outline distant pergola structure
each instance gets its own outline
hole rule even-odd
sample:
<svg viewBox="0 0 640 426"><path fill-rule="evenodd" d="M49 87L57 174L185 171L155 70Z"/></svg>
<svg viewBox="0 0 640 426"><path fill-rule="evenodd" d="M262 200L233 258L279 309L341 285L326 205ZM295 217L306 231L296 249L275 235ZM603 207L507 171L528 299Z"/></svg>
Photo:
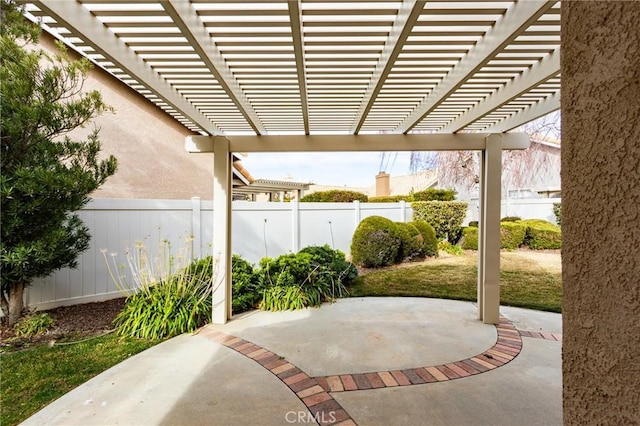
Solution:
<svg viewBox="0 0 640 426"><path fill-rule="evenodd" d="M219 256L215 280L213 322L224 323L231 317L231 173L233 152L289 152L478 150L481 154L481 198L478 282L478 317L486 323L499 323L501 150L525 149L530 142L525 135L505 132L560 108L560 3L555 1L524 0L490 1L348 1L330 0L232 1L182 0L121 2L113 0L40 1L25 2L28 14L41 19L46 29L150 100L195 133L186 142L187 151L214 153L214 246Z"/></svg>

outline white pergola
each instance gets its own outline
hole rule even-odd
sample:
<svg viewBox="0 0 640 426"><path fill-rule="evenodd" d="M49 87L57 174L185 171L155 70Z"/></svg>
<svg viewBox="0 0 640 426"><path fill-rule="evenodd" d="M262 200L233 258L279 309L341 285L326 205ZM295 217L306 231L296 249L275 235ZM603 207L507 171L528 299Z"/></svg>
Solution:
<svg viewBox="0 0 640 426"><path fill-rule="evenodd" d="M30 15L41 18L46 29L157 105L197 135L187 139L186 148L191 152L214 152L214 246L220 257L215 281L213 322L225 323L231 314L231 165L233 152L286 152L479 150L481 154L481 201L478 282L478 317L486 323L499 323L499 262L501 150L526 148L529 143L527 136L505 132L560 108L560 3L555 1L523 0L493 1L370 1L314 0L246 1L172 0L163 1L45 0L24 3Z"/></svg>

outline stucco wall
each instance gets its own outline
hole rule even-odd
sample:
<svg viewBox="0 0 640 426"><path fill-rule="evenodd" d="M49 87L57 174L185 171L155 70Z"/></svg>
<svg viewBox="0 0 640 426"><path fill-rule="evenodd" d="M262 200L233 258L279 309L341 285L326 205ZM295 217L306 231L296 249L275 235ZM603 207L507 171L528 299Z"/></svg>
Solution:
<svg viewBox="0 0 640 426"><path fill-rule="evenodd" d="M100 198L133 198L188 199L195 195L205 199L212 199L213 183L213 154L188 154L184 148L184 140L191 132L146 99L109 74L95 67L91 72L84 86L87 90L98 90L107 104L115 109L115 113L105 113L92 122L100 129L100 140L104 154L113 154L118 159L118 171L92 196ZM41 36L40 44L47 49L53 49L53 38L46 33ZM92 124L86 129L72 134L81 137L94 128Z"/></svg>
<svg viewBox="0 0 640 426"><path fill-rule="evenodd" d="M640 28L640 1L619 2L567 1L562 3L562 110L563 278L564 292L563 307L564 335L563 350L564 422L569 425L602 424L638 424L640 420L640 275Z"/></svg>

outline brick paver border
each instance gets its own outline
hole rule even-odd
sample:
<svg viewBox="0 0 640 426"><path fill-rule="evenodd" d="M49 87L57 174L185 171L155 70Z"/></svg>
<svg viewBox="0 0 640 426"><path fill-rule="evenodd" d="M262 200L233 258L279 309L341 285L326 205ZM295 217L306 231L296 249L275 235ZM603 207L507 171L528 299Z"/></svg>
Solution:
<svg viewBox="0 0 640 426"><path fill-rule="evenodd" d="M244 339L207 327L200 330L199 334L213 341L221 344L253 360L269 371L290 388L308 409L320 425L333 425L348 426L356 424L343 407L332 397L331 393L442 382L463 378L483 373L505 365L518 356L522 348L522 337L527 337L558 341L562 341L562 335L558 334L524 330L519 330L506 318L500 316L500 323L496 325L497 339L493 346L480 354L461 360L445 364L414 368L363 373L310 377L306 373L284 358L258 345Z"/></svg>

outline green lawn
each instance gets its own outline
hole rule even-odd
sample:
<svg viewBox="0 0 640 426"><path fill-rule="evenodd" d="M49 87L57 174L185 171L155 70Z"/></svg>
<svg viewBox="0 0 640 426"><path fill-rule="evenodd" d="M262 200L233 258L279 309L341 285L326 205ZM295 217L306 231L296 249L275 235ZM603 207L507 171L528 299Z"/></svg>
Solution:
<svg viewBox="0 0 640 426"><path fill-rule="evenodd" d="M374 296L402 296L442 298L475 301L477 288L477 264L475 252L467 252L462 256L449 257L442 259L436 259L417 264L404 265L400 267L373 272L359 277L349 289L351 297ZM536 253L516 252L518 253L503 252L501 258L501 304L561 313L562 287L561 271L557 268L545 268L538 259L532 258Z"/></svg>
<svg viewBox="0 0 640 426"><path fill-rule="evenodd" d="M0 405L2 409L0 417L0 424L5 426L18 424L54 400L103 371L133 355L154 345L159 342L124 338L111 334L78 343L51 347L41 346L18 352L8 352L0 355L2 374Z"/></svg>

